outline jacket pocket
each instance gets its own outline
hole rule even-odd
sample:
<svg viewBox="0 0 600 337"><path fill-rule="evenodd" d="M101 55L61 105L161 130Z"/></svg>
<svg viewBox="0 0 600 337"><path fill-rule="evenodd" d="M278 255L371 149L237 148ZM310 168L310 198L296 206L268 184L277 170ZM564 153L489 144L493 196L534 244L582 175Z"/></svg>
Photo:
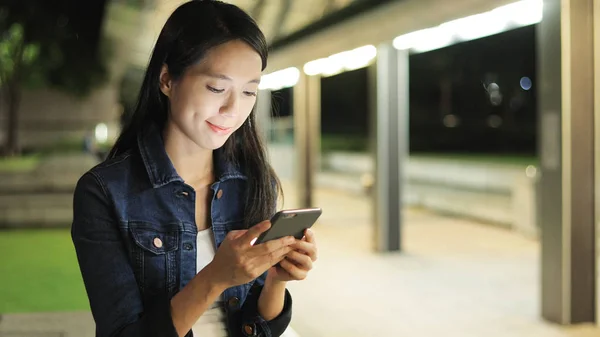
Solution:
<svg viewBox="0 0 600 337"><path fill-rule="evenodd" d="M145 222L130 222L129 229L133 243L132 248L132 255L134 263L134 271L144 298L150 295L164 292L168 294L173 292L176 286L178 271L177 260L181 231L177 224L167 225L161 225Z"/></svg>
<svg viewBox="0 0 600 337"><path fill-rule="evenodd" d="M132 226L130 227L133 239L138 247L147 252L157 255L162 255L177 250L179 245L179 233L177 230L171 231L162 229L158 229L148 224L141 223L139 226Z"/></svg>

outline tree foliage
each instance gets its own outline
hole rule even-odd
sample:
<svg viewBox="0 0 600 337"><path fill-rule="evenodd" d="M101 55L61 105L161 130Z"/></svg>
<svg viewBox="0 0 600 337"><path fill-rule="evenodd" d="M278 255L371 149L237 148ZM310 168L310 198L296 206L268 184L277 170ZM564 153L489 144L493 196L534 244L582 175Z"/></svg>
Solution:
<svg viewBox="0 0 600 337"><path fill-rule="evenodd" d="M0 88L10 77L11 79L16 67L23 66L28 67L35 62L39 55L39 45L34 43L26 43L24 40L23 28L21 24L15 22L8 30L0 40Z"/></svg>
<svg viewBox="0 0 600 337"><path fill-rule="evenodd" d="M106 64L108 45L102 43L101 26L104 14L105 0L90 0L86 1L68 0L3 0L0 4L0 63L0 81L6 85L16 68L20 73L20 85L27 88L46 87L53 87L78 96L86 95L94 88L106 81L108 77ZM22 47L22 59L17 58Z"/></svg>
<svg viewBox="0 0 600 337"><path fill-rule="evenodd" d="M18 136L18 114L23 88L53 87L76 96L84 96L109 78L106 62L108 54L101 52L108 45L102 42L102 24L107 0L90 0L86 1L70 0L1 0L0 5L0 87L7 103L6 141L4 147L5 152L10 155L19 153Z"/></svg>

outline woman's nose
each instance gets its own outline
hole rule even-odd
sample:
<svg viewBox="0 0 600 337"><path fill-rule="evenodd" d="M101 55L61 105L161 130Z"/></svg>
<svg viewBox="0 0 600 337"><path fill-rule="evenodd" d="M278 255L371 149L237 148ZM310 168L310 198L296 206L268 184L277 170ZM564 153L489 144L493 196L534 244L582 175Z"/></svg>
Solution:
<svg viewBox="0 0 600 337"><path fill-rule="evenodd" d="M238 115L239 105L239 99L236 94L231 93L228 97L224 104L221 108L220 110L220 114L231 117L234 117Z"/></svg>

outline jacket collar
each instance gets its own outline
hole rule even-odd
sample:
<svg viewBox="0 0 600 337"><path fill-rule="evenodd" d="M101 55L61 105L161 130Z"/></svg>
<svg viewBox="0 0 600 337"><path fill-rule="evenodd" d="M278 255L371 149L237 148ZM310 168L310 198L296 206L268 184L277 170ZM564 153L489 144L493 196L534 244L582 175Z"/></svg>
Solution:
<svg viewBox="0 0 600 337"><path fill-rule="evenodd" d="M159 129L155 124L151 124L148 128L144 128L138 136L137 142L143 162L153 188L158 188L175 181L184 182L175 169L165 150L162 134ZM213 151L213 163L217 180L221 182L230 179L246 179L240 168L234 163L227 161L221 148Z"/></svg>

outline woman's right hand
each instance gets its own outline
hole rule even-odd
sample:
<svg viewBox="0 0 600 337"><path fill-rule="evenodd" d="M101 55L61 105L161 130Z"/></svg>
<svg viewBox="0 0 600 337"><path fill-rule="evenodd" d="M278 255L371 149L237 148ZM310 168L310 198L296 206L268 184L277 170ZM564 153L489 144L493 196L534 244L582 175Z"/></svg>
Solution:
<svg viewBox="0 0 600 337"><path fill-rule="evenodd" d="M209 266L211 270L210 274L215 282L225 288L231 287L247 283L255 279L284 259L285 255L293 249L289 246L295 242L295 238L291 236L265 242L257 245L253 245L255 239L262 233L269 229L271 225L270 221L264 221L246 230L238 230L229 232L217 250L215 256Z"/></svg>

